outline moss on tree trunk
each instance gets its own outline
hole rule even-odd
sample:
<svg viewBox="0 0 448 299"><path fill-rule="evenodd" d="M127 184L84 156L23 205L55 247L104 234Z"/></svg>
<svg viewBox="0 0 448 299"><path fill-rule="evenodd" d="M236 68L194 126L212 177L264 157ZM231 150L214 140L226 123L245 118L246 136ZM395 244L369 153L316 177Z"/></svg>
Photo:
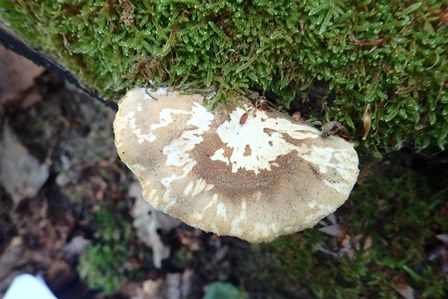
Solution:
<svg viewBox="0 0 448 299"><path fill-rule="evenodd" d="M312 106L311 117L321 121L336 120L342 123L359 144L358 148L374 154L391 151L409 143L419 149L435 144L443 148L448 142L448 1L355 1L343 0L321 1L160 1L137 0L103 1L24 1L0 0L0 19L22 36L33 46L53 55L88 87L96 89L103 97L115 100L129 88L146 84L175 86L182 89L216 87L218 91L211 104L234 101L254 89L276 94L280 105L287 105L293 100ZM317 82L326 82L328 87L318 103L308 96L308 92ZM372 112L371 130L363 142L363 113L369 104ZM325 94L331 91L335 96L335 101L328 101Z"/></svg>

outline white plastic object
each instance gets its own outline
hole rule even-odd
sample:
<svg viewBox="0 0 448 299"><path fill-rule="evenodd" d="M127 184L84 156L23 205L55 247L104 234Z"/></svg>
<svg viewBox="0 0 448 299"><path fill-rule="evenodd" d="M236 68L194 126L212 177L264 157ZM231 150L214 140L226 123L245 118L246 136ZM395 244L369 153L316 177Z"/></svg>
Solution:
<svg viewBox="0 0 448 299"><path fill-rule="evenodd" d="M20 274L14 278L5 295L4 299L57 299L42 279L29 274Z"/></svg>

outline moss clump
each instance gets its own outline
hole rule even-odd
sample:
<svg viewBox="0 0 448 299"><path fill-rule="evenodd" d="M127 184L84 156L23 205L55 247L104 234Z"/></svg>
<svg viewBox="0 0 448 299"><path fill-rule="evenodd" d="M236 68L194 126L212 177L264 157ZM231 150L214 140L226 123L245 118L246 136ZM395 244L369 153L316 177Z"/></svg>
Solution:
<svg viewBox="0 0 448 299"><path fill-rule="evenodd" d="M135 236L130 224L128 217L123 216L126 206L113 207L113 202L103 206L94 215L94 224L96 231L92 245L89 245L86 251L80 258L77 269L80 277L86 281L91 289L100 290L103 294L108 295L112 294L118 291L123 284L130 280L137 280L142 278L148 269L148 265L141 264L135 257L144 258L150 262L151 256L148 250L143 246L138 246L135 241Z"/></svg>
<svg viewBox="0 0 448 299"><path fill-rule="evenodd" d="M253 255L248 257L239 269L245 274L240 275L243 285L260 285L266 287L261 291L271 293L272 298L402 298L396 290L399 282L405 282L414 289L416 293L424 298L446 298L448 291L442 258L436 259L430 258L441 242L437 240L436 235L446 231L448 224L447 212L448 206L446 199L448 195L446 168L434 167L433 173L422 178L422 174L396 163L381 170L385 177L377 176L369 182L357 188L345 206L337 213L340 224L344 226L347 233L346 237L339 239L329 237L315 229L287 237L283 237L270 244L256 247ZM300 295L289 295L284 291L289 289L290 294L298 294L305 288L311 293Z"/></svg>
<svg viewBox="0 0 448 299"><path fill-rule="evenodd" d="M360 146L373 154L400 148L407 141L413 142L419 150L433 142L444 148L448 141L448 123L448 46L447 3L442 1L351 1L347 0L315 1L258 0L250 1L167 1L163 0L81 1L66 0L26 1L0 0L0 17L34 45L54 54L89 86L98 89L103 96L115 99L128 88L151 81L155 85L173 85L183 88L202 88L214 85L218 87L217 102L233 101L235 97L252 89L271 91L280 96L280 104L285 105L294 98L307 102L306 91L318 81L326 81L337 96L335 103L314 103L313 117L322 120L337 120L350 129L351 134L358 138L362 136L362 114L369 103L373 111L372 128L366 141Z"/></svg>

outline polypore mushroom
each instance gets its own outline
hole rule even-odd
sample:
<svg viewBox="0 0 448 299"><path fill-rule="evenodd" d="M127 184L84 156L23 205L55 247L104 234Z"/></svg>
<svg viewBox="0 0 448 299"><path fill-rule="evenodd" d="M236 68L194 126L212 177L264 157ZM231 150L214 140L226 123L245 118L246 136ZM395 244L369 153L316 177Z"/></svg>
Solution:
<svg viewBox="0 0 448 299"><path fill-rule="evenodd" d="M251 109L249 102L243 104L247 108L227 107L226 111L209 112L203 105L203 95L185 95L165 89L149 94L145 88L132 89L121 101L114 123L115 141L119 156L138 178L142 186L144 198L155 208L179 219L192 226L221 235L230 235L252 242L268 242L281 235L295 232L314 226L318 221L336 210L347 198L358 176L358 158L352 144L337 136L322 137L320 131L303 123L296 122L278 113ZM249 116L242 122L245 112Z"/></svg>

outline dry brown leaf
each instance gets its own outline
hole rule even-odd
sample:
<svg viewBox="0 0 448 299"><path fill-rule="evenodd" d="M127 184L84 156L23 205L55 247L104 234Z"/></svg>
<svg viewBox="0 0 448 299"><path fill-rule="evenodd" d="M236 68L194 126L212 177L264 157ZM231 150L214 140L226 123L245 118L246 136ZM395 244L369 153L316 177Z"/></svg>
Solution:
<svg viewBox="0 0 448 299"><path fill-rule="evenodd" d="M156 280L147 280L139 285L134 283L128 284L124 287L124 292L130 299L176 299L189 298L188 296L191 290L191 286L193 271L189 269L185 269L184 273L171 273L166 275L164 279L160 278Z"/></svg>
<svg viewBox="0 0 448 299"><path fill-rule="evenodd" d="M18 97L20 93L31 87L36 77L43 73L44 69L36 65L29 60L10 51L0 45L0 63L1 67L0 78L0 102L7 101Z"/></svg>
<svg viewBox="0 0 448 299"><path fill-rule="evenodd" d="M413 299L415 298L414 293L414 289L406 282L404 278L397 276L392 279L393 286L394 288L403 298L408 299Z"/></svg>
<svg viewBox="0 0 448 299"><path fill-rule="evenodd" d="M366 140L368 135L371 128L372 118L372 113L371 109L370 104L367 104L364 111L362 118L363 125L364 129L362 140Z"/></svg>
<svg viewBox="0 0 448 299"><path fill-rule="evenodd" d="M187 230L180 229L176 232L182 245L186 247L189 251L198 251L202 249L202 239L200 235L195 234L196 231L192 232Z"/></svg>
<svg viewBox="0 0 448 299"><path fill-rule="evenodd" d="M370 249L373 243L373 240L371 235L368 235L365 240L364 242L363 249L365 250Z"/></svg>
<svg viewBox="0 0 448 299"><path fill-rule="evenodd" d="M292 118L296 121L300 121L302 120L302 116L300 112L298 111L296 112L294 112L292 116Z"/></svg>
<svg viewBox="0 0 448 299"><path fill-rule="evenodd" d="M24 96L20 106L21 106L22 109L26 109L41 101L42 99L42 95L39 93L35 91L33 92L27 92L26 96L25 94Z"/></svg>
<svg viewBox="0 0 448 299"><path fill-rule="evenodd" d="M445 6L442 6L439 10L437 14L439 19L440 24L448 24L448 13Z"/></svg>

